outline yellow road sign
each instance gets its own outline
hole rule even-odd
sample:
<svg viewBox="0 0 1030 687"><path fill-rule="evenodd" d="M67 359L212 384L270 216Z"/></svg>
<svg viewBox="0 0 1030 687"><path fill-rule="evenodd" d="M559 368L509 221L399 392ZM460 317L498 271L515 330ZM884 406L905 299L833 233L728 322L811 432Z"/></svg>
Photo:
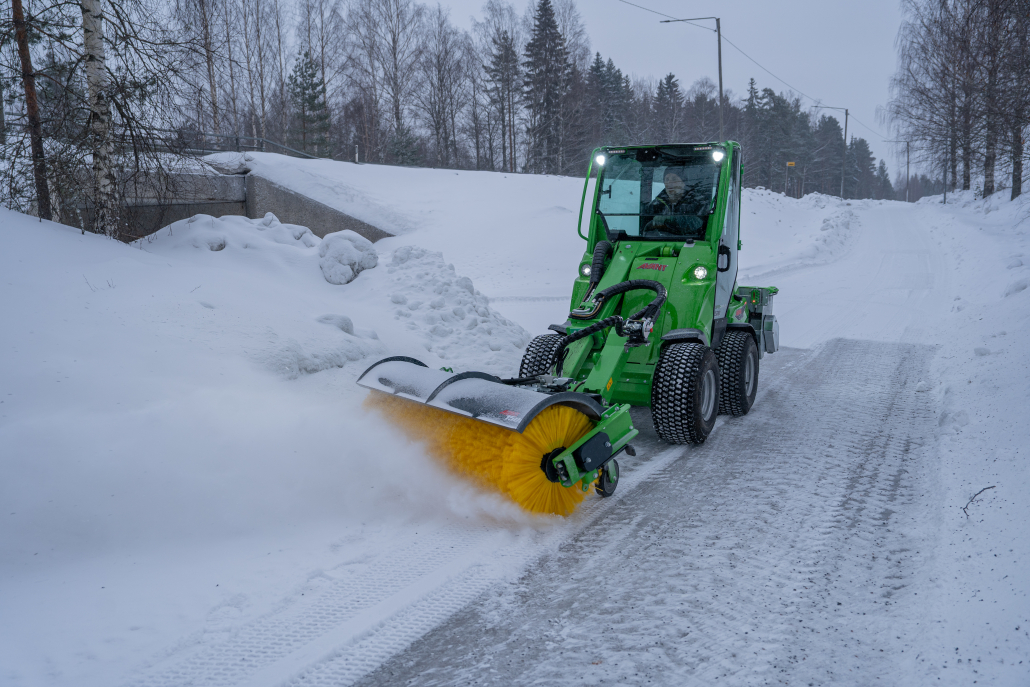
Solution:
<svg viewBox="0 0 1030 687"><path fill-rule="evenodd" d="M787 162L787 166L789 167L793 167L795 166L795 162Z"/></svg>

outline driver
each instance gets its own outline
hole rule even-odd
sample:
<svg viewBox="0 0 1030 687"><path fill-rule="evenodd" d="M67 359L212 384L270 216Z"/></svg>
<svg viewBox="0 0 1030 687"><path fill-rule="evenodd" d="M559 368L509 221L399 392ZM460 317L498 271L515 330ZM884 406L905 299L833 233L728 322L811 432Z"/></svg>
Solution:
<svg viewBox="0 0 1030 687"><path fill-rule="evenodd" d="M676 234L686 234L702 227L703 221L697 214L700 205L692 193L688 193L685 181L686 175L682 167L666 167L664 174L664 189L646 206L643 214L654 216L645 226L644 231L659 231Z"/></svg>

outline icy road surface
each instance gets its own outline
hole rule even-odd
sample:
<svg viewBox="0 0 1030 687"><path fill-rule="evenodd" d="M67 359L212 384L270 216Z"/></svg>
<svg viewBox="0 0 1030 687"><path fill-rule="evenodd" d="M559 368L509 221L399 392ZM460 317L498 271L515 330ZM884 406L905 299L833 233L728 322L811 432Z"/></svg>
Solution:
<svg viewBox="0 0 1030 687"><path fill-rule="evenodd" d="M909 617L920 599L911 581L928 548L920 527L933 474L927 440L932 435L936 417L926 395L914 392L934 352L926 346L837 340L814 351L786 350L764 360L764 391L749 416L725 420L702 447L687 448L644 481L634 478L631 457L622 461L630 488L618 493L600 516L514 584L487 595L373 673L361 685L661 684L674 685L832 684L847 685L894 684L900 665L914 658ZM339 685L330 663L294 685ZM641 430L640 454L656 455L666 447L649 429ZM636 426L647 429L650 417L642 410Z"/></svg>

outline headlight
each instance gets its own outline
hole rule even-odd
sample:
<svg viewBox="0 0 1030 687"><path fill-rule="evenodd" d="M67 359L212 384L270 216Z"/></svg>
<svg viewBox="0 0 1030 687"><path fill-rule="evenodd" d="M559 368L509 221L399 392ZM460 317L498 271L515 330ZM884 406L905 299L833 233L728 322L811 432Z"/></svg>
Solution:
<svg viewBox="0 0 1030 687"><path fill-rule="evenodd" d="M706 266L696 266L693 272L694 276L697 280L704 280L707 276L708 272Z"/></svg>
<svg viewBox="0 0 1030 687"><path fill-rule="evenodd" d="M724 158L725 154L722 150L714 150L712 154L713 161L719 162Z"/></svg>
<svg viewBox="0 0 1030 687"><path fill-rule="evenodd" d="M581 265L581 272L582 276L589 278L591 271L591 266L587 264Z"/></svg>
<svg viewBox="0 0 1030 687"><path fill-rule="evenodd" d="M596 163L600 166L604 165L606 161L606 156L602 154L598 154L595 159Z"/></svg>

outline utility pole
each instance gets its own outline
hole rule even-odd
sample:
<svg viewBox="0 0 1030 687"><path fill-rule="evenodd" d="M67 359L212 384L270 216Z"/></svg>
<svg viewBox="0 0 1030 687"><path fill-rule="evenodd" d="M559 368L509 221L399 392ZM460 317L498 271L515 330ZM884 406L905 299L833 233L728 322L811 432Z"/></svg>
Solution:
<svg viewBox="0 0 1030 687"><path fill-rule="evenodd" d="M848 119L849 111L845 107L844 146L842 160L842 170L841 193L842 201L844 198L844 191L846 168L846 157L848 144L847 143L847 135Z"/></svg>
<svg viewBox="0 0 1030 687"><path fill-rule="evenodd" d="M725 141L724 120L723 85L722 62L721 37L721 19L718 17L703 17L701 18L677 19L663 20L659 23L689 22L698 21L713 20L716 22L718 65L719 91L719 137L720 141Z"/></svg>

